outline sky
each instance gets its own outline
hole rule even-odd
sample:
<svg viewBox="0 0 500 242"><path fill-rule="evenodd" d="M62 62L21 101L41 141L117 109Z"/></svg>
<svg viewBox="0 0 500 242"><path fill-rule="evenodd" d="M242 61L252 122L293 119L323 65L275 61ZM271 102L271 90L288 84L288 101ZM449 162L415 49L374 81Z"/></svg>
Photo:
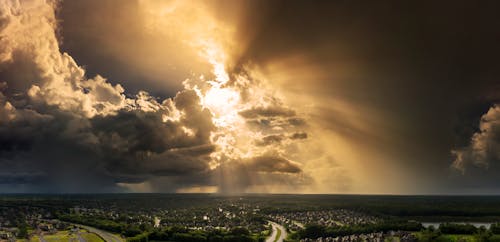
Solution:
<svg viewBox="0 0 500 242"><path fill-rule="evenodd" d="M194 192L247 193L419 194L500 194L500 45L500 17L497 13L500 3L493 1L472 2L468 1L320 1L214 0L200 1L152 0L0 0L0 193Z"/></svg>

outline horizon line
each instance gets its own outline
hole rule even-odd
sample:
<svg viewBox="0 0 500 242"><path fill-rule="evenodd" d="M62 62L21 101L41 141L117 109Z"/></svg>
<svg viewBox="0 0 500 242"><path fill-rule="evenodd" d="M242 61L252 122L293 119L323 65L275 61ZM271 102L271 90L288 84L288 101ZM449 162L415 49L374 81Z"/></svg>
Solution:
<svg viewBox="0 0 500 242"><path fill-rule="evenodd" d="M457 197L464 196L493 197L500 196L500 193L495 194L487 193L452 193L416 194L418 193L412 194L372 193L220 193L216 192L212 193L190 193L182 192L184 193L174 192L18 192L14 192L4 193L0 192L0 196L25 195L55 195L53 196L62 195L193 195L228 196L274 196L278 195L291 196L368 196L377 196L400 197L425 196L439 196L446 197L444 196Z"/></svg>

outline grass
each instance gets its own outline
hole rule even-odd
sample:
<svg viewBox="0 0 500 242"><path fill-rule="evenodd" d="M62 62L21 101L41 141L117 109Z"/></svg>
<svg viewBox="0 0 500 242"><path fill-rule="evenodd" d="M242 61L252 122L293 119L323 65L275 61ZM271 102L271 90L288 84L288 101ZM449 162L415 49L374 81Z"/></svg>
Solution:
<svg viewBox="0 0 500 242"><path fill-rule="evenodd" d="M459 242L457 241L464 242L476 242L477 240L474 235L451 234L450 234L443 234L441 235L433 240L433 241L452 242ZM423 237L422 232L415 232L417 233L412 233L417 237L418 241L421 241Z"/></svg>
<svg viewBox="0 0 500 242"><path fill-rule="evenodd" d="M93 233L81 233L81 236L85 241L90 242L104 242L104 240L97 235Z"/></svg>
<svg viewBox="0 0 500 242"><path fill-rule="evenodd" d="M384 242L400 242L400 238L399 237L395 237L391 236L386 238L385 238Z"/></svg>
<svg viewBox="0 0 500 242"><path fill-rule="evenodd" d="M49 242L72 241L70 240L78 241L77 236L74 234L70 233L70 231L59 231L54 234L47 234L42 237L48 242ZM80 230L80 234L83 239L88 242L105 242L101 237L94 233L90 232L86 230ZM39 235L33 235L29 240L25 239L19 239L15 241L17 242L41 242Z"/></svg>
<svg viewBox="0 0 500 242"><path fill-rule="evenodd" d="M448 234L447 234L439 236L436 240L439 241L452 241L471 242L475 242L477 241L475 237L472 235L466 235Z"/></svg>
<svg viewBox="0 0 500 242"><path fill-rule="evenodd" d="M40 242L40 240L38 236L36 235L32 237L31 237L29 241L32 242ZM25 241L24 239L23 241Z"/></svg>
<svg viewBox="0 0 500 242"><path fill-rule="evenodd" d="M44 235L43 238L48 242L67 241L68 241L73 238L76 238L76 236L69 233L69 231L58 231L57 233L49 235Z"/></svg>
<svg viewBox="0 0 500 242"><path fill-rule="evenodd" d="M276 227L277 231L276 238L275 236L274 242L277 242L281 235L281 229L277 228Z"/></svg>

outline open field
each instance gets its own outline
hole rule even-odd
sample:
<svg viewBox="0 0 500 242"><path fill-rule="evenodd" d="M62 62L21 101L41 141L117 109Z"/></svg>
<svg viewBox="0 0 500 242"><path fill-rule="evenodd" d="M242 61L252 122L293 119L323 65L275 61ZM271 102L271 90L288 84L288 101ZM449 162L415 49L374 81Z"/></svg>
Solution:
<svg viewBox="0 0 500 242"><path fill-rule="evenodd" d="M71 233L68 231L58 231L57 233L53 234L49 234L43 235L44 240L48 242L66 241L70 241L75 240L77 239L76 235Z"/></svg>
<svg viewBox="0 0 500 242"><path fill-rule="evenodd" d="M104 242L104 240L100 237L94 233L83 232L85 233L81 233L81 237L87 242Z"/></svg>

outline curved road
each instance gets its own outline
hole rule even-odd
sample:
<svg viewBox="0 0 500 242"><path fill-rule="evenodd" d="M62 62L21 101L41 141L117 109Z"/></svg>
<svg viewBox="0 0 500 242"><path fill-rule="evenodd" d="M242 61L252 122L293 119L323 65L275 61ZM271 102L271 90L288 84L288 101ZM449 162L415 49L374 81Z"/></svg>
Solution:
<svg viewBox="0 0 500 242"><path fill-rule="evenodd" d="M81 235L80 231L77 231L76 236L79 242L86 242L86 240L81 237Z"/></svg>
<svg viewBox="0 0 500 242"><path fill-rule="evenodd" d="M281 225L274 222L269 221L272 227L272 232L270 236L266 240L266 242L275 242L275 241L279 242L283 242L283 240L287 237L287 233L285 228ZM280 231L279 236L277 239L278 234L278 231Z"/></svg>
<svg viewBox="0 0 500 242"><path fill-rule="evenodd" d="M98 235L102 238L107 242L124 242L125 240L118 236L109 232L105 231L93 227L77 224L73 224L76 226L85 229L90 232Z"/></svg>
<svg viewBox="0 0 500 242"><path fill-rule="evenodd" d="M39 233L39 240L42 242L46 242L46 241L41 233L40 235Z"/></svg>

